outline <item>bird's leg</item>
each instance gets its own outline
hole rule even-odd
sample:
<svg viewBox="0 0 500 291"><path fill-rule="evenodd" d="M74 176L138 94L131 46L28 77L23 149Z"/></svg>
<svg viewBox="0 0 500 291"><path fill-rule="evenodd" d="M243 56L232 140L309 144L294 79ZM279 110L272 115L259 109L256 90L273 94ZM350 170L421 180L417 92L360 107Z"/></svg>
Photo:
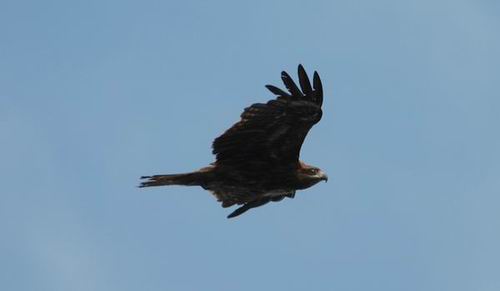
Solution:
<svg viewBox="0 0 500 291"><path fill-rule="evenodd" d="M270 200L271 199L267 197L261 199L246 203L242 206L237 209L230 214L227 218L232 218L242 214L248 210L252 208L258 207L263 205L269 202Z"/></svg>

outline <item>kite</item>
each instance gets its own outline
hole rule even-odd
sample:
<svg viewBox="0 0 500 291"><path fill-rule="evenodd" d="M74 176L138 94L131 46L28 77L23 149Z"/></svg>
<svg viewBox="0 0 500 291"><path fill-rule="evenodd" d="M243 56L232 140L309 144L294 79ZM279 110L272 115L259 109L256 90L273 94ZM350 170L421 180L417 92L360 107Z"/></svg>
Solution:
<svg viewBox="0 0 500 291"><path fill-rule="evenodd" d="M230 218L237 216L252 208L258 207L270 202L276 202L288 198L294 198L296 191L306 189L322 181L327 181L328 177L321 169L307 164L299 160L300 150L306 136L312 126L319 122L322 116L323 91L319 73L314 72L312 85L302 65L298 65L299 88L287 72L283 71L281 77L287 92L272 85L265 85L277 98L264 103L257 103L245 108L240 120L213 141L213 153L216 157L216 161L201 169L190 173L146 176L141 177L142 181L139 187L174 185L200 186L214 195L224 208L236 205L242 205L227 217Z"/></svg>

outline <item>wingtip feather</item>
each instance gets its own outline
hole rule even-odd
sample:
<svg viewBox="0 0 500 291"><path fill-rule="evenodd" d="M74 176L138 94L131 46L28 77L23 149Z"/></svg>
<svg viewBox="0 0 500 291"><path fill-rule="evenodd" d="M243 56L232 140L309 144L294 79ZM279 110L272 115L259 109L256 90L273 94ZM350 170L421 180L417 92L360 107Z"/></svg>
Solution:
<svg viewBox="0 0 500 291"><path fill-rule="evenodd" d="M312 92L311 84L306 72L304 68L301 64L299 64L298 69L299 82L303 93L307 96L310 96Z"/></svg>
<svg viewBox="0 0 500 291"><path fill-rule="evenodd" d="M292 96L297 98L303 96L303 94L302 93L293 80L290 76L286 71L282 71L281 76L282 80L286 87L288 89Z"/></svg>
<svg viewBox="0 0 500 291"><path fill-rule="evenodd" d="M279 96L290 97L290 95L286 92L279 88L275 86L271 85L267 84L269 85L265 85L266 88L274 94Z"/></svg>
<svg viewBox="0 0 500 291"><path fill-rule="evenodd" d="M318 71L314 71L313 80L313 85L315 97L320 105L322 105L323 101L323 92L322 83L318 73L316 72Z"/></svg>

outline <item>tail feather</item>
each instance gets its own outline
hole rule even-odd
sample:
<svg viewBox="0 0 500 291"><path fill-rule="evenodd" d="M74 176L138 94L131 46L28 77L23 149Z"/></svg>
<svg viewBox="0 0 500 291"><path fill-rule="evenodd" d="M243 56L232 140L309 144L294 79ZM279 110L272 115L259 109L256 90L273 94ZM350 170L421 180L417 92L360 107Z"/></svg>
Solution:
<svg viewBox="0 0 500 291"><path fill-rule="evenodd" d="M139 186L140 188L147 187L157 186L172 185L180 185L193 186L202 185L202 179L201 175L204 173L198 172L191 172L193 173L177 174L160 175L146 176L142 176L141 179L147 179L146 181L142 181Z"/></svg>

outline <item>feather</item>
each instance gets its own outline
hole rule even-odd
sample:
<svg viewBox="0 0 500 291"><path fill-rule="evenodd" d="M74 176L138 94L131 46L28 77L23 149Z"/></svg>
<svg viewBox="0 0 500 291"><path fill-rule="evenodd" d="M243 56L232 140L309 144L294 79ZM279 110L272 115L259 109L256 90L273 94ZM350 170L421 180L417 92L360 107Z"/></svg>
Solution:
<svg viewBox="0 0 500 291"><path fill-rule="evenodd" d="M227 216L227 218L232 218L238 216L242 214L248 210L252 208L258 207L263 205L269 202L270 200L270 198L265 198L258 200L247 203L237 209Z"/></svg>
<svg viewBox="0 0 500 291"><path fill-rule="evenodd" d="M305 71L302 65L299 65L298 67L298 71L299 81L302 91L306 96L310 96L312 92L312 90L310 82L306 72Z"/></svg>
<svg viewBox="0 0 500 291"><path fill-rule="evenodd" d="M317 72L315 70L313 78L314 94L315 99L317 103L317 104L321 106L323 102L323 90L321 80Z"/></svg>
<svg viewBox="0 0 500 291"><path fill-rule="evenodd" d="M283 82L288 90L289 90L293 97L296 97L293 99L299 98L303 96L302 92L301 92L293 80L286 71L282 71L281 76Z"/></svg>
<svg viewBox="0 0 500 291"><path fill-rule="evenodd" d="M266 88L274 94L280 96L286 97L290 97L290 95L286 92L281 89L276 87L272 85L265 85Z"/></svg>

